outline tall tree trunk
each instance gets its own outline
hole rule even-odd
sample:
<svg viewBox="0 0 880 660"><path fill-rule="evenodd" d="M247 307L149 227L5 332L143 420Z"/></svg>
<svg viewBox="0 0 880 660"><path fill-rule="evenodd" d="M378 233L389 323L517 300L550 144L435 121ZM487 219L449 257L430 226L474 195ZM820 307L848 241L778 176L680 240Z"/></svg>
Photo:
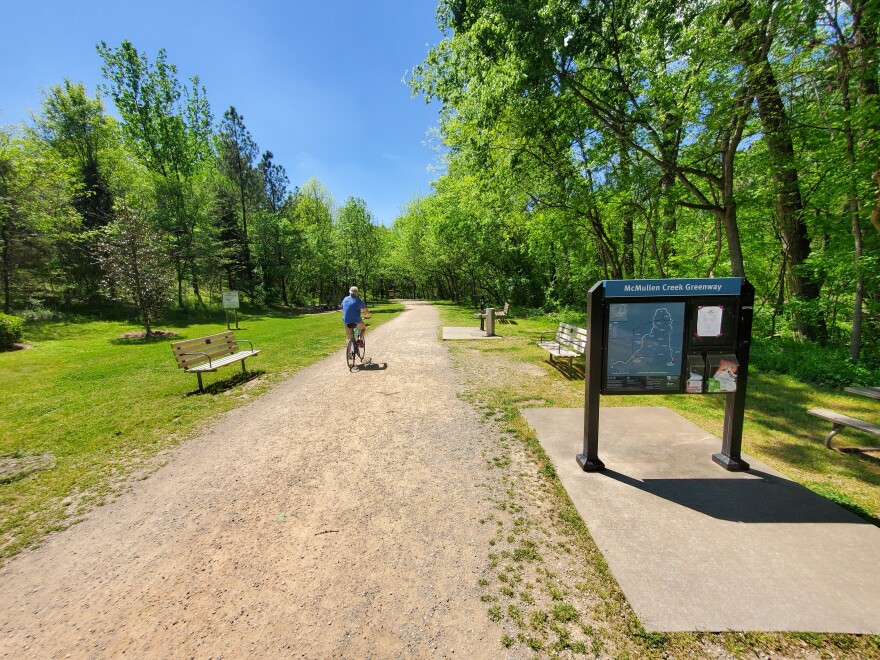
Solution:
<svg viewBox="0 0 880 660"><path fill-rule="evenodd" d="M788 117L778 89L778 85L765 52L753 70L752 84L765 135L765 141L771 166L771 174L777 189L777 210L784 253L788 263L787 277L790 291L793 297L804 302L813 302L819 299L821 291L820 283L814 277L802 272L811 252L809 237L803 214L804 210ZM796 313L795 320L798 333L812 340L826 340L827 332L824 317L814 311Z"/></svg>
<svg viewBox="0 0 880 660"><path fill-rule="evenodd" d="M768 59L768 53L772 39L765 26L752 17L752 5L748 0L737 5L732 16L733 26L741 33L740 56L747 69L747 84L756 101L770 161L771 173L777 192L777 213L779 218L783 251L788 264L787 274L790 293L796 299L808 303L819 300L821 287L815 278L802 271L810 255L810 244L807 228L803 216L803 206L788 115L782 100L778 84ZM827 333L824 317L816 311L795 312L795 322L798 333L811 340L826 340Z"/></svg>

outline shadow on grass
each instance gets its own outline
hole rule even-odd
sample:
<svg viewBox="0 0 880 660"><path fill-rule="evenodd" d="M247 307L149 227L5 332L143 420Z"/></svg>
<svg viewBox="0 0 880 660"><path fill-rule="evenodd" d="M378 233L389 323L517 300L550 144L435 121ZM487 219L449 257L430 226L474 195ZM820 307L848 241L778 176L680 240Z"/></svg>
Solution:
<svg viewBox="0 0 880 660"><path fill-rule="evenodd" d="M244 383L257 379L266 374L265 370L255 370L246 372L238 371L223 380L213 382L204 387L204 392L201 392L197 389L186 393L186 396L190 396L206 394L215 395L228 391ZM194 374L186 374L191 376Z"/></svg>
<svg viewBox="0 0 880 660"><path fill-rule="evenodd" d="M794 386L782 379L759 374L754 379L750 377L746 413L748 420L787 439L783 441L762 443L761 451L780 461L815 474L825 474L834 473L856 479L869 484L880 486L880 476L876 470L880 461L869 453L830 451L824 446L824 439L831 425L810 415L806 412L818 402L814 394L822 393L805 386ZM848 430L837 437L839 443L871 445L876 439L852 429Z"/></svg>
<svg viewBox="0 0 880 660"><path fill-rule="evenodd" d="M174 333L168 333L170 334L158 335L152 335L148 337L119 337L109 340L110 344L123 346L130 345L140 345L160 343L182 338L180 334Z"/></svg>
<svg viewBox="0 0 880 660"><path fill-rule="evenodd" d="M26 350L32 348L32 346L28 344L22 343L15 343L10 346L6 347L0 347L0 353L8 352L12 352L22 350Z"/></svg>
<svg viewBox="0 0 880 660"><path fill-rule="evenodd" d="M569 372L568 360L558 359L550 360L549 358L542 361L545 363L555 369L566 378L571 381L583 381L585 377L585 366L576 363L572 363L571 368L571 375Z"/></svg>

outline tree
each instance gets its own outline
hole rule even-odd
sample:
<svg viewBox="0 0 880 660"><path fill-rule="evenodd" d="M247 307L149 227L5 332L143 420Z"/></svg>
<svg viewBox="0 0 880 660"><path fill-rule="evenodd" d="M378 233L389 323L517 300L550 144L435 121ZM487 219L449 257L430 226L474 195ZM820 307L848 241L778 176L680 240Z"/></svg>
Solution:
<svg viewBox="0 0 880 660"><path fill-rule="evenodd" d="M777 194L777 213L789 287L793 297L806 304L808 312L796 312L795 319L798 332L809 339L824 340L826 332L823 316L808 307L820 297L820 283L805 270L811 250L801 191L790 122L769 57L774 38L771 26L779 23L773 13L773 2L759 5L743 0L731 9L729 17L739 39L735 49L746 70L745 84L756 101Z"/></svg>
<svg viewBox="0 0 880 660"><path fill-rule="evenodd" d="M262 156L258 169L262 176L263 187L265 195L264 201L268 209L274 213L281 211L283 206L289 199L289 189L290 183L284 167L273 162L274 154L270 151L265 151Z"/></svg>
<svg viewBox="0 0 880 660"><path fill-rule="evenodd" d="M255 246L256 258L262 274L264 293L268 300L277 300L279 295L284 306L289 304L288 280L293 268L293 262L300 254L301 234L291 221L292 199L289 189L289 180L283 167L273 162L273 153L267 150L262 156L258 168L263 186L263 197L256 217L259 224Z"/></svg>
<svg viewBox="0 0 880 660"><path fill-rule="evenodd" d="M332 195L318 179L312 178L301 187L292 201L295 226L303 234L303 256L296 265L295 274L297 286L303 293L303 297L316 297L322 302L329 300L332 294L338 293L341 289L339 282L339 270L334 254L333 218L335 207Z"/></svg>
<svg viewBox="0 0 880 660"><path fill-rule="evenodd" d="M77 191L66 163L47 152L42 142L19 137L11 129L0 129L0 284L3 296L3 313L10 313L16 286L32 273L44 272L55 251L50 237L77 227L78 217L70 203Z"/></svg>
<svg viewBox="0 0 880 660"><path fill-rule="evenodd" d="M178 80L176 66L168 63L165 49L160 49L154 63L150 61L145 53L140 53L125 39L117 49L101 42L96 49L104 61L102 72L109 83L101 88L113 99L122 120L123 136L141 162L159 177L156 186L157 207L163 227L175 240L173 253L178 280L178 304L183 308L183 282L187 272L196 296L200 299L196 244L200 220L204 217L198 205L202 197L192 188L198 180L198 172L213 155L211 144L212 117L204 89L197 76L190 78L190 86L184 88Z"/></svg>
<svg viewBox="0 0 880 660"><path fill-rule="evenodd" d="M343 277L349 282L359 284L363 291L362 295L366 299L366 287L373 273L375 265L380 260L379 245L372 216L368 209L364 200L360 198L349 197L339 211L336 226L338 234L339 262L343 268Z"/></svg>
<svg viewBox="0 0 880 660"><path fill-rule="evenodd" d="M114 136L114 122L104 114L104 108L99 98L89 98L83 85L66 80L64 84L52 86L44 95L41 113L34 117L33 138L43 141L58 157L67 161L75 178L78 190L71 203L82 219L80 231L66 235L57 245L70 298L94 299L103 277L98 264L95 231L103 227L113 219L113 196L108 178L108 156Z"/></svg>
<svg viewBox="0 0 880 660"><path fill-rule="evenodd" d="M160 233L152 226L143 213L123 204L117 211L117 219L104 230L101 244L102 248L101 260L113 289L120 298L132 304L138 317L144 325L146 337L151 336L153 325L170 304L173 281L171 265Z"/></svg>
<svg viewBox="0 0 880 660"><path fill-rule="evenodd" d="M244 118L232 106L224 113L217 138L218 168L232 186L237 202L237 214L240 220L241 243L240 264L239 270L244 274L244 284L252 299L254 298L254 284L248 224L249 215L260 197L260 175L253 165L258 153L258 147L244 124Z"/></svg>

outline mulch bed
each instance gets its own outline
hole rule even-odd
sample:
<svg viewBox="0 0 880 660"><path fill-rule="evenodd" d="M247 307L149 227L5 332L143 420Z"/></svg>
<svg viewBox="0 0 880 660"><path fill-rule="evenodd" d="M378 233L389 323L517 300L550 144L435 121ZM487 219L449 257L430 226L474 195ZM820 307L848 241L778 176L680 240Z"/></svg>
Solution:
<svg viewBox="0 0 880 660"><path fill-rule="evenodd" d="M171 338L177 336L176 332L165 330L152 330L149 336L150 339L157 338ZM120 339L147 339L146 331L136 331L134 332L128 332L119 336Z"/></svg>

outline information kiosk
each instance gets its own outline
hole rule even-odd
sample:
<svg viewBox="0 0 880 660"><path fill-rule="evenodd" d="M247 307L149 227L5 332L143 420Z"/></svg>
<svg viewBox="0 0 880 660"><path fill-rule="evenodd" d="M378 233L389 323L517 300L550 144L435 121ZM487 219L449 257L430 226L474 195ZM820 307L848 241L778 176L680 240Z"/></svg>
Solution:
<svg viewBox="0 0 880 660"><path fill-rule="evenodd" d="M729 471L746 471L750 466L740 456L753 311L754 289L745 278L707 278L703 279L609 280L596 283L589 292L585 392L584 447L576 459L584 471L601 471L605 466L598 457L599 395L637 394L726 395L722 451L712 455L713 460Z"/></svg>

